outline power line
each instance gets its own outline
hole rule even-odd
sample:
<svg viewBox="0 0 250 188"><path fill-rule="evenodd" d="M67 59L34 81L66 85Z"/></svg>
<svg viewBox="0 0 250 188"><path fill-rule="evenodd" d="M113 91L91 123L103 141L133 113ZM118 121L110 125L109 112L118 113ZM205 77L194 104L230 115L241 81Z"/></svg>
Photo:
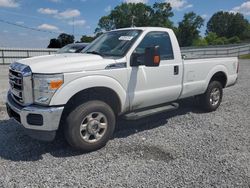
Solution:
<svg viewBox="0 0 250 188"><path fill-rule="evenodd" d="M26 29L39 32L54 34L60 34L61 32L52 31L44 30L36 28L31 27L24 25L19 24L11 22L6 20L0 19L0 22L10 25L15 26L17 27ZM83 35L77 34L75 35L77 36L81 36Z"/></svg>
<svg viewBox="0 0 250 188"><path fill-rule="evenodd" d="M40 29L27 26L18 24L4 20L0 19L0 22L11 25L22 28L31 30L35 31L48 33L53 34L60 34L57 32L45 30L42 30Z"/></svg>

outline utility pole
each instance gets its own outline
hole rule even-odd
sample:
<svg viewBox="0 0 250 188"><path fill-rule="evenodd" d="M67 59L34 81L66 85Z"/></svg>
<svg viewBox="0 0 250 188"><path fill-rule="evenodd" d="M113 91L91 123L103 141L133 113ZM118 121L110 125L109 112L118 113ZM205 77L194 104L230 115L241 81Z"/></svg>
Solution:
<svg viewBox="0 0 250 188"><path fill-rule="evenodd" d="M132 23L131 27L135 27L134 20L136 18L133 14L132 19Z"/></svg>
<svg viewBox="0 0 250 188"><path fill-rule="evenodd" d="M75 36L75 18L73 16L72 26L73 24L73 35L75 38L74 34Z"/></svg>

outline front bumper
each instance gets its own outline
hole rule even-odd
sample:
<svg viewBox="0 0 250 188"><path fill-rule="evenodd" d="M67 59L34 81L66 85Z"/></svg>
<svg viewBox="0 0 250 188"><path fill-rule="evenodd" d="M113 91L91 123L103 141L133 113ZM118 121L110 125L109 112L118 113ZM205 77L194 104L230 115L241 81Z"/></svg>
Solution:
<svg viewBox="0 0 250 188"><path fill-rule="evenodd" d="M30 136L36 139L41 140L50 141L54 139L56 131L58 130L61 118L62 113L64 108L63 106L57 107L45 107L36 105L32 105L24 107L16 103L9 92L7 97L7 101L6 105L8 113L10 117L15 119L18 123L22 124L23 126L27 131Z"/></svg>

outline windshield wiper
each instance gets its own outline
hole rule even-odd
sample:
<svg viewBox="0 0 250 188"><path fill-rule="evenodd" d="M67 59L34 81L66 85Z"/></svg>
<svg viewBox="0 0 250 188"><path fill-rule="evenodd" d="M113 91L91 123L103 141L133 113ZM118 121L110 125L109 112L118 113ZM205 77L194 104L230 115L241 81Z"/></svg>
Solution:
<svg viewBox="0 0 250 188"><path fill-rule="evenodd" d="M104 55L99 52L95 51L90 51L85 53L89 54L93 54L102 56Z"/></svg>

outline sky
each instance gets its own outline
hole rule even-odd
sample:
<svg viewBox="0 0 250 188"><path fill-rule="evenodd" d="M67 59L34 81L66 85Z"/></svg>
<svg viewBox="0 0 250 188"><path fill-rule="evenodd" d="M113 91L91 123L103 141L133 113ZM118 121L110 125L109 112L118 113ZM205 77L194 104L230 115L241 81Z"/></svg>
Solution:
<svg viewBox="0 0 250 188"><path fill-rule="evenodd" d="M48 46L50 38L56 38L62 32L75 35L76 40L79 40L81 35L93 35L98 23L99 18L105 15L108 15L113 8L123 2L128 3L135 3L142 2L151 5L157 2L170 2L173 8L174 16L170 19L177 25L182 19L184 14L188 12L193 11L203 17L206 23L214 13L221 10L225 11L240 12L250 21L250 0L157 0L78 0L0 0L0 47L33 48L45 48ZM206 27L204 26L201 30L201 34L204 35Z"/></svg>

